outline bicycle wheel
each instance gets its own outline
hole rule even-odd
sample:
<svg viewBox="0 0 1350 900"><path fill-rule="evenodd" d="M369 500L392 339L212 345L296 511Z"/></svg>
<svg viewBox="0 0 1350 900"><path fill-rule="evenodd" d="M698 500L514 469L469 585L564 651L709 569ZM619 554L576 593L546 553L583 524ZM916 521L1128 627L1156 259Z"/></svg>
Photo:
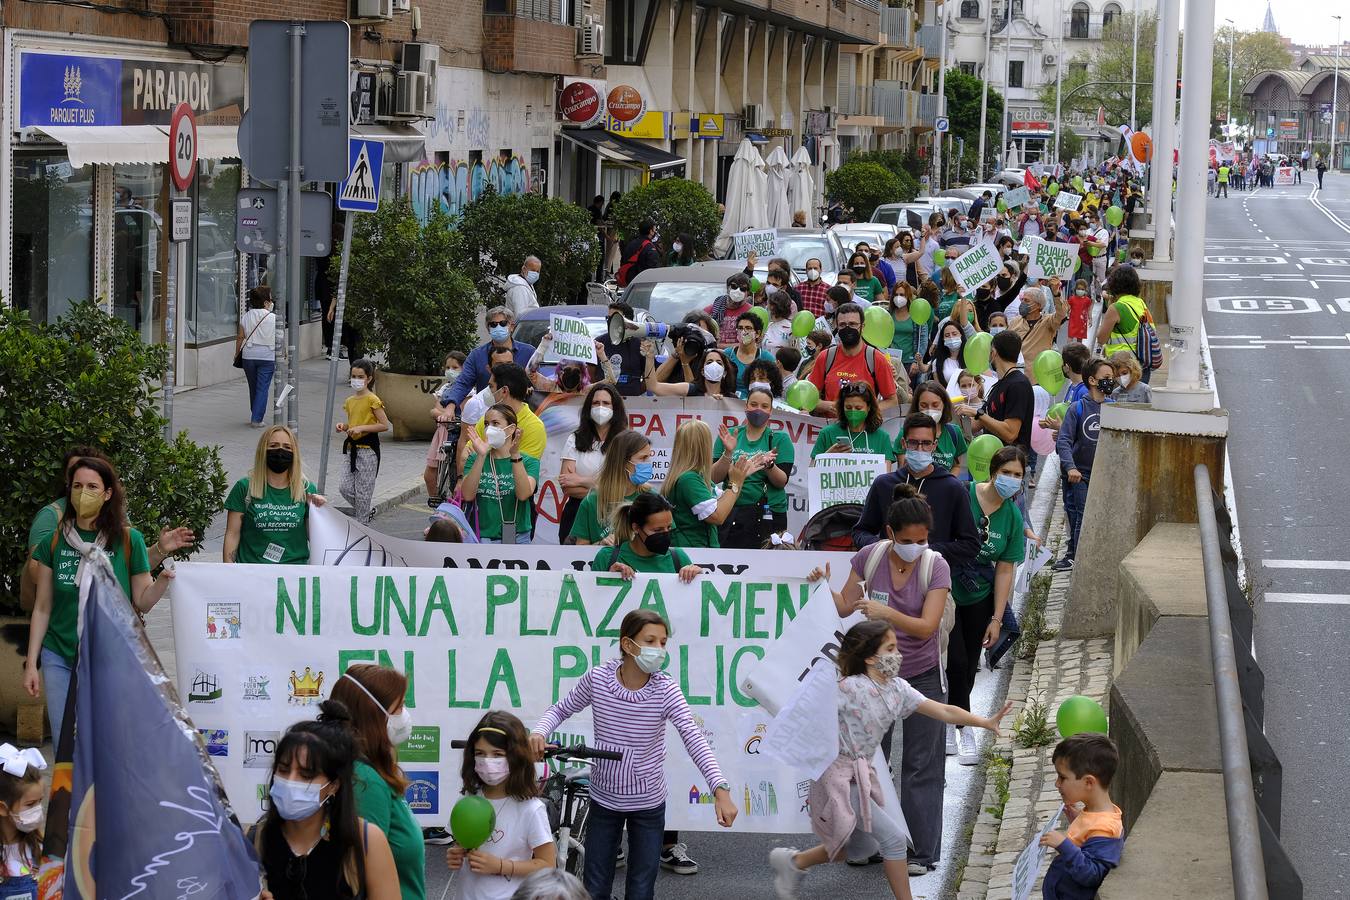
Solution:
<svg viewBox="0 0 1350 900"><path fill-rule="evenodd" d="M455 468L455 458L457 454L457 445L447 441L443 446L443 459L438 463L437 480L437 498L428 498L436 500L436 505L452 497L458 480Z"/></svg>
<svg viewBox="0 0 1350 900"><path fill-rule="evenodd" d="M584 846L589 817L589 800L587 796L577 796L573 810L573 819L571 837L574 846L567 860L566 871L580 878L584 874L585 852Z"/></svg>

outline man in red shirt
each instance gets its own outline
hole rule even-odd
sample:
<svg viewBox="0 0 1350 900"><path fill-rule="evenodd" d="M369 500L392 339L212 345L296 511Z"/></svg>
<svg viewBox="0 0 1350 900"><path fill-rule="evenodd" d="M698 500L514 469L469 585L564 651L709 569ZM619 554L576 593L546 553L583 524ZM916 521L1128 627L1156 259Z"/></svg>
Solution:
<svg viewBox="0 0 1350 900"><path fill-rule="evenodd" d="M806 260L806 280L798 283L796 289L801 301L801 308L809 311L818 317L825 315L825 301L829 286L822 277L822 265L820 260L816 258Z"/></svg>
<svg viewBox="0 0 1350 900"><path fill-rule="evenodd" d="M898 405L897 390L889 357L884 353L863 343L861 331L863 319L862 308L854 303L844 303L838 309L836 315L836 333L839 341L817 357L808 378L818 389L822 399L813 411L815 415L828 418L837 417L837 403L842 383L862 382L870 385L878 398L882 409Z"/></svg>

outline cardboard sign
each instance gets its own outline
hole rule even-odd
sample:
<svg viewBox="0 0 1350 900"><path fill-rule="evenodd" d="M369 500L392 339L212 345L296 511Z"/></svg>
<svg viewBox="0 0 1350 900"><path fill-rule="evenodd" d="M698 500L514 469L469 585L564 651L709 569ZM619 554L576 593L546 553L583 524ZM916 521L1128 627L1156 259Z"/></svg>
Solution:
<svg viewBox="0 0 1350 900"><path fill-rule="evenodd" d="M1076 211L1080 206L1083 199L1083 195L1073 194L1062 190L1056 195L1055 202L1055 208Z"/></svg>
<svg viewBox="0 0 1350 900"><path fill-rule="evenodd" d="M1003 262L1000 254L993 243L985 241L973 246L956 258L949 261L949 268L966 294L973 294L976 289L994 279L1002 268Z"/></svg>
<svg viewBox="0 0 1350 900"><path fill-rule="evenodd" d="M734 245L734 259L746 259L752 251L761 259L766 260L776 255L776 231L770 229L741 232L733 235Z"/></svg>
<svg viewBox="0 0 1350 900"><path fill-rule="evenodd" d="M1004 193L1002 198L1006 207L1010 209L1025 206L1030 200L1029 190L1025 187L1018 187Z"/></svg>
<svg viewBox="0 0 1350 900"><path fill-rule="evenodd" d="M1070 243L1050 242L1038 237L1024 239L1024 244L1030 241L1031 247L1028 253L1027 276L1031 279L1046 279L1057 276L1062 279L1068 278L1077 270L1079 261L1079 245Z"/></svg>
<svg viewBox="0 0 1350 900"><path fill-rule="evenodd" d="M552 350L559 360L574 360L597 365L595 339L591 336L585 321L579 318L555 314L550 315L550 329L552 333Z"/></svg>
<svg viewBox="0 0 1350 900"><path fill-rule="evenodd" d="M1036 833L1016 861L1013 872L1011 897L1015 900L1031 900L1036 883L1040 875L1040 868L1049 848L1040 846L1040 839L1057 824L1064 811L1063 804L1060 808Z"/></svg>
<svg viewBox="0 0 1350 900"><path fill-rule="evenodd" d="M825 453L815 458L807 473L808 510L810 515L814 515L824 508L847 503L863 503L872 484L878 476L887 471L885 457L879 454L841 453Z"/></svg>
<svg viewBox="0 0 1350 900"><path fill-rule="evenodd" d="M1278 185L1293 185L1295 182L1295 171L1293 167L1289 166L1282 166L1275 169L1273 184Z"/></svg>

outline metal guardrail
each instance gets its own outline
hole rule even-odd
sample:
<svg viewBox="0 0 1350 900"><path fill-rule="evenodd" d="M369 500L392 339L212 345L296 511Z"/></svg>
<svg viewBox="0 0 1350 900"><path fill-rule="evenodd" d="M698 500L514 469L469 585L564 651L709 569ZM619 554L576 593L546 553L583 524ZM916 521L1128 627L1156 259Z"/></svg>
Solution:
<svg viewBox="0 0 1350 900"><path fill-rule="evenodd" d="M1220 748L1235 899L1240 900L1269 900L1261 836L1261 826L1255 796L1226 586L1211 480L1207 466L1199 463L1194 472L1198 519L1202 548L1213 672L1219 728Z"/></svg>

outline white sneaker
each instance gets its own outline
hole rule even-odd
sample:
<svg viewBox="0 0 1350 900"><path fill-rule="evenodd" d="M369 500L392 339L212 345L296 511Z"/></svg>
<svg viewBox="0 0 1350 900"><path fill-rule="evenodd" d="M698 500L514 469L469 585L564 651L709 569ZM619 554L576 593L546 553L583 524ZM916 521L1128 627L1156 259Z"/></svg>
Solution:
<svg viewBox="0 0 1350 900"><path fill-rule="evenodd" d="M961 728L959 731L957 760L960 765L972 766L979 763L979 754L972 728Z"/></svg>
<svg viewBox="0 0 1350 900"><path fill-rule="evenodd" d="M795 865L794 856L798 851L794 848L779 847L772 850L769 855L769 861L774 874L774 889L779 900L793 900L796 896L796 889L805 872Z"/></svg>
<svg viewBox="0 0 1350 900"><path fill-rule="evenodd" d="M946 728L945 752L947 756L955 756L958 752L956 726L948 724Z"/></svg>

